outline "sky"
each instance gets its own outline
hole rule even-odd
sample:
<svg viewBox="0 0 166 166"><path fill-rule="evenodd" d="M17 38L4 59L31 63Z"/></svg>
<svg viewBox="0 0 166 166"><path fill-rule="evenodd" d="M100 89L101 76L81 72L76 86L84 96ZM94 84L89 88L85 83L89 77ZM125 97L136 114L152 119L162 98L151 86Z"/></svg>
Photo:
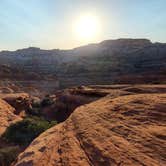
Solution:
<svg viewBox="0 0 166 166"><path fill-rule="evenodd" d="M43 49L53 49L57 48L64 49L69 49L93 42L94 43L109 39L126 38L147 38L155 42L166 42L166 0L0 0L0 50L14 50L29 47L39 47ZM74 31L73 27L80 17L86 15L87 13L95 16L98 20L100 24L100 32L90 41L84 41L80 40Z"/></svg>

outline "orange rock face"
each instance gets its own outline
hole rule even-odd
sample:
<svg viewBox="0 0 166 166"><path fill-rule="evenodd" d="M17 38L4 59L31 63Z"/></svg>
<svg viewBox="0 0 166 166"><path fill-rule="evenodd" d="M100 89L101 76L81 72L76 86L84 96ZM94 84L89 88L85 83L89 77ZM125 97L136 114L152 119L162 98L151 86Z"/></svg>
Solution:
<svg viewBox="0 0 166 166"><path fill-rule="evenodd" d="M20 116L29 108L31 104L30 97L27 93L14 93L10 94L0 94L0 98L7 102L9 104L13 107L15 108L15 112L13 112L17 115L21 115Z"/></svg>
<svg viewBox="0 0 166 166"><path fill-rule="evenodd" d="M15 110L14 108L9 105L9 104L4 101L0 99L0 135L3 134L3 133L6 129L11 123L14 123L22 119L23 118L21 118L18 116L14 114Z"/></svg>
<svg viewBox="0 0 166 166"><path fill-rule="evenodd" d="M48 130L35 139L27 149L21 154L19 156L14 166L93 166L143 166L141 165L150 166L162 166L166 165L165 151L166 125L165 117L166 103L166 94L154 93L152 94L132 94L113 98L109 95L97 101L87 105L82 106L76 109L69 118L68 120ZM135 91L137 89L131 89Z"/></svg>

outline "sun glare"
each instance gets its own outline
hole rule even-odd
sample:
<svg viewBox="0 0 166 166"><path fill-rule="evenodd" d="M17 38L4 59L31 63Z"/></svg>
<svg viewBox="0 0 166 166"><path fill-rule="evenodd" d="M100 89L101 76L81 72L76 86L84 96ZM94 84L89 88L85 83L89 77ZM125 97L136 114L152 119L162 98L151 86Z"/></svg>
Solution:
<svg viewBox="0 0 166 166"><path fill-rule="evenodd" d="M84 15L82 16L78 19L74 25L74 30L76 34L76 37L79 39L77 40L84 41L90 41L95 39L99 33L100 29L99 19L96 16L92 15Z"/></svg>

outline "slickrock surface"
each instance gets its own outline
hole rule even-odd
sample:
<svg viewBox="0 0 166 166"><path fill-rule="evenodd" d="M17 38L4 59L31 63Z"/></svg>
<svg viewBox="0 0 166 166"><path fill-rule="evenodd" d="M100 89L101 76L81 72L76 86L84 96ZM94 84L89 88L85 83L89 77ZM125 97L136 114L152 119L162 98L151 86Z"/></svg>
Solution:
<svg viewBox="0 0 166 166"><path fill-rule="evenodd" d="M76 109L69 118L65 122L50 129L45 132L32 142L30 146L21 154L19 156L14 166L144 166L162 166L166 165L166 123L165 119L166 103L166 94L154 93L152 94L138 94L122 96L113 98L109 95L97 101L87 105L82 106Z"/></svg>
<svg viewBox="0 0 166 166"><path fill-rule="evenodd" d="M23 118L21 118L18 116L14 114L15 110L15 109L6 102L0 99L0 135L3 134L3 133L6 129L11 123L14 123L22 119Z"/></svg>

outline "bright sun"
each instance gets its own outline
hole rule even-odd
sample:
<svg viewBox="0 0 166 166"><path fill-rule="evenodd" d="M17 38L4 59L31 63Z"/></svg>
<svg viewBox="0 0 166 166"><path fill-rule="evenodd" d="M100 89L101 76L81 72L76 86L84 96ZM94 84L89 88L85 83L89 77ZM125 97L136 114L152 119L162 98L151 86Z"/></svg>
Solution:
<svg viewBox="0 0 166 166"><path fill-rule="evenodd" d="M89 15L84 15L79 18L74 25L74 30L78 39L82 41L91 41L93 40L98 36L100 29L99 19L96 16L88 14Z"/></svg>

